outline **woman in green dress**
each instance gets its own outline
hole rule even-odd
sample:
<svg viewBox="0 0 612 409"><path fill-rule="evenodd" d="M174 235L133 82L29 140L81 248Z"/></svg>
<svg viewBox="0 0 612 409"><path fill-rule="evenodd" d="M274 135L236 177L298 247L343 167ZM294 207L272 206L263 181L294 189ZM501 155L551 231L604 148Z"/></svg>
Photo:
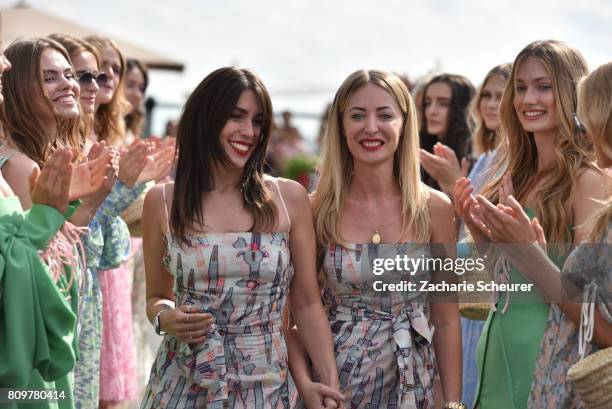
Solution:
<svg viewBox="0 0 612 409"><path fill-rule="evenodd" d="M32 207L24 213L19 201L0 173L0 381L0 386L10 388L22 388L29 389L56 388L60 394L69 384L68 375L74 367L76 355L73 345L77 312L74 304L67 296L76 297L76 285L69 286L65 275L55 281L38 255L38 251L44 250L65 222L65 215L69 210L69 191L72 172L71 153L68 149L57 150L48 161L32 191ZM50 408L59 406L41 402L36 408ZM69 391L64 391L59 400L67 403ZM15 401L10 408L19 406Z"/></svg>
<svg viewBox="0 0 612 409"><path fill-rule="evenodd" d="M612 192L608 189L604 208L593 217L589 237L569 254L561 270L553 264L542 250L541 245L547 245L541 229L531 223L514 198L510 197L506 207L497 208L483 198L477 199L483 203L484 217L491 229L487 232L492 241L519 243L523 245L510 247L507 253L510 261L546 295L552 299L562 293L570 299L577 295L577 301L592 303L592 309L582 309L579 326L585 329L585 335L581 338L575 318L569 319L562 313L560 317L551 313L544 335L546 350L541 353L536 363L534 387L531 392L533 406L538 407L571 408L584 408L585 404L575 392L567 377L568 369L592 349L612 347L612 295L609 290L612 279L609 250L612 239ZM592 140L599 166L609 171L612 165L612 61L600 67L581 80L578 86L578 107L576 121L577 131Z"/></svg>
<svg viewBox="0 0 612 409"><path fill-rule="evenodd" d="M489 242L486 214L482 212L488 201L495 204L508 204L510 194L514 196L530 217L536 217L532 223L541 223L543 234L548 242L554 244L547 254L560 266L571 247L586 238L588 231L583 224L601 205L595 200L604 198L605 175L593 163L593 156L582 139L575 138L572 114L576 111L576 84L588 71L585 61L578 51L561 42L551 40L533 42L524 48L514 61L512 73L505 90L500 109L502 132L505 136L502 147L508 172L484 187L483 197L474 198L469 181L460 178L455 187L455 209L463 218L475 243ZM545 381L546 376L534 376L541 355L553 350L548 346L544 331L557 319L570 319L577 323L580 315L579 304L563 303L539 291L496 294L496 302L485 324L478 348L479 384L474 405L482 409L495 408L521 409L540 406L541 396L539 384ZM530 279L508 263L506 259L498 258L495 271L496 282L531 283Z"/></svg>

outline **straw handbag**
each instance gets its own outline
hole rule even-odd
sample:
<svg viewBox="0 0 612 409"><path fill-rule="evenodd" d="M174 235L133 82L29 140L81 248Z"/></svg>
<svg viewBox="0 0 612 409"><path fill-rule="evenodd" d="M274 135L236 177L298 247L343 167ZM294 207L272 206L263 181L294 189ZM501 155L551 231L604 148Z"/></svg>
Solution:
<svg viewBox="0 0 612 409"><path fill-rule="evenodd" d="M567 376L573 384L578 394L585 404L588 409L608 409L612 408L612 346L592 354L573 365L568 371Z"/></svg>
<svg viewBox="0 0 612 409"><path fill-rule="evenodd" d="M485 321L489 314L491 303L491 299L484 294L475 291L467 292L462 291L458 293L459 309L461 316L473 320L478 320ZM481 271L475 270L462 275L463 282L476 286L479 281L492 281L487 271L490 266L486 267L488 268ZM474 255L470 250L470 256ZM458 282L462 281L460 278Z"/></svg>
<svg viewBox="0 0 612 409"><path fill-rule="evenodd" d="M582 359L568 369L567 377L573 384L577 393L589 409L612 409L612 347L601 350L584 358L587 343L591 341L594 329L595 297L597 286L593 281L584 288L579 335L579 351Z"/></svg>

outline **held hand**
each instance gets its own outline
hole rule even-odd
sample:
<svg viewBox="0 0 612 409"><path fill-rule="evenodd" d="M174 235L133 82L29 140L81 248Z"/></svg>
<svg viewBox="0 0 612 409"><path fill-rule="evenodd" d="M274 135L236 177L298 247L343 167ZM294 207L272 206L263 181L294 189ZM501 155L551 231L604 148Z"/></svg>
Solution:
<svg viewBox="0 0 612 409"><path fill-rule="evenodd" d="M344 408L343 402L345 397L335 389L334 389L322 383L310 382L304 386L302 393L302 399L304 400L305 406L309 409L321 409Z"/></svg>
<svg viewBox="0 0 612 409"><path fill-rule="evenodd" d="M186 305L183 305L178 308L171 309L160 313L160 325L162 330L188 344L199 343L206 341L206 335L214 322L213 316L208 313L201 313L197 308Z"/></svg>
<svg viewBox="0 0 612 409"><path fill-rule="evenodd" d="M29 180L32 203L41 204L56 208L60 213L65 214L71 199L69 194L70 190L73 171L72 159L73 155L71 150L67 148L63 148L55 151L47 161L42 171L35 169L30 176Z"/></svg>
<svg viewBox="0 0 612 409"><path fill-rule="evenodd" d="M138 141L131 145L129 149L121 153L119 164L119 173L118 178L122 183L131 188L137 181L139 176L151 159L148 156L150 152L150 148L148 144L143 141Z"/></svg>
<svg viewBox="0 0 612 409"><path fill-rule="evenodd" d="M70 199L73 200L87 196L99 190L104 184L107 179L108 170L113 166L113 152L106 149L102 146L94 144L88 156L88 161L78 166L73 169L72 178L70 189Z"/></svg>
<svg viewBox="0 0 612 409"><path fill-rule="evenodd" d="M159 151L149 157L150 159L138 177L138 182L146 182L159 179L167 175L171 169L175 153L175 148L170 146L159 150Z"/></svg>

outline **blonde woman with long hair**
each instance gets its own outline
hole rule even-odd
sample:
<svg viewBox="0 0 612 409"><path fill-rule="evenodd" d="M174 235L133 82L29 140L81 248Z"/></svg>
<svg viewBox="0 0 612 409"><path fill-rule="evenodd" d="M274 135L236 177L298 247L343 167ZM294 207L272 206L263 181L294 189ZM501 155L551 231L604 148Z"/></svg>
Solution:
<svg viewBox="0 0 612 409"><path fill-rule="evenodd" d="M602 206L598 200L606 197L606 177L592 162L593 156L586 148L584 141L576 137L572 115L576 110L576 84L588 71L584 59L578 51L559 41L550 40L532 42L517 55L501 104L501 117L507 173L493 180L476 199L471 193L473 189L466 180L459 180L455 187L456 209L463 217L475 242L512 243L516 245L526 242L521 238L507 233L508 227L493 217L492 213L509 205L540 233L540 237L553 245L547 252L556 265L561 265L571 247L588 237L589 229L585 222ZM524 264L513 258L510 266L502 257L495 272L496 280L516 284L536 283L536 291L512 294L512 305L509 293L499 294L498 301L489 316L478 346L479 384L475 404L481 408L575 407L558 395L564 387L565 373L558 368L577 335L570 322L579 323L580 306L561 300L559 288L553 280L540 281L526 271ZM595 330L594 337L596 342L610 337Z"/></svg>
<svg viewBox="0 0 612 409"><path fill-rule="evenodd" d="M452 207L445 195L420 183L419 144L415 106L403 82L394 74L376 70L363 70L352 73L336 93L326 132L320 182L313 198L313 209L322 265L320 278L325 305L332 330L344 407L374 407L433 408L434 346L445 397L448 403L461 401L461 343L457 304L430 303L426 292L375 292L368 263L388 249L393 253L413 257L431 257L430 243L447 243L454 249L455 232ZM290 357L291 368L300 394L305 397L315 388L302 355L296 354ZM424 269L415 273L426 280L432 273ZM289 342L298 342L294 333Z"/></svg>

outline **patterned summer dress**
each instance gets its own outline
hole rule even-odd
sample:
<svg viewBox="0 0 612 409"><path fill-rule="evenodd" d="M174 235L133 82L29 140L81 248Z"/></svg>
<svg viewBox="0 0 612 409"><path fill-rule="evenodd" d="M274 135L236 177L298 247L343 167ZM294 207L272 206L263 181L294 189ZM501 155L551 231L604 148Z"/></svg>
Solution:
<svg viewBox="0 0 612 409"><path fill-rule="evenodd" d="M341 392L346 397L345 408L433 408L432 383L434 375L434 367L432 345L433 328L429 324L428 301L427 294L416 292L376 292L373 288L373 282L379 280L398 283L400 279L417 283L431 278L430 272L424 270L418 271L412 276L405 272L386 272L381 276L372 275L372 259L407 255L411 257L427 257L430 252L428 244L373 244L331 245L325 250L323 267L326 277L323 296L334 340L334 348L339 376Z"/></svg>
<svg viewBox="0 0 612 409"><path fill-rule="evenodd" d="M288 245L288 232L267 233L201 233L189 236L189 244L181 247L170 233L165 234L166 250L164 261L165 267L174 277L175 306L192 305L213 315L215 321L204 343L189 345L170 335L164 337L153 366L141 409L162 408L166 409L185 408L243 408L256 409L289 407L287 352L282 329L282 316L293 272Z"/></svg>
<svg viewBox="0 0 612 409"><path fill-rule="evenodd" d="M140 194L145 188L145 184L136 184L132 189L117 180L111 192L98 209L88 225L89 233L83 238L87 259L87 279L82 292L82 306L80 311L79 346L80 359L75 368L75 397L76 409L96 408L100 399L116 402L136 398L136 384L134 370L134 350L132 342L131 311L129 284L124 277L114 273L114 269L126 261L130 253L129 231L126 224L119 216ZM112 349L102 356L103 336L107 346L111 345ZM109 312L110 306L115 308L114 314ZM103 305L103 292L107 295Z"/></svg>

